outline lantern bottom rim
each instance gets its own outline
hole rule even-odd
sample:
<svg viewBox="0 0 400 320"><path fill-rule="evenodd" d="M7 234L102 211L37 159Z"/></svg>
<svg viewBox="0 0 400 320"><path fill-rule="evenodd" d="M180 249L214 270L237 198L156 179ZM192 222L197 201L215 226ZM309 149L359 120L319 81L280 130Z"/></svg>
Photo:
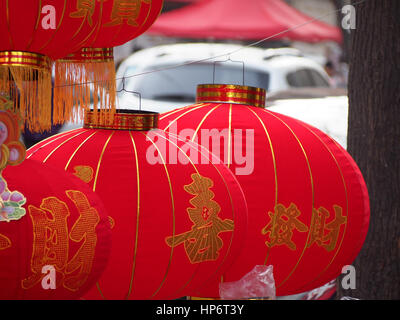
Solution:
<svg viewBox="0 0 400 320"><path fill-rule="evenodd" d="M0 51L0 66L17 66L40 70L50 70L51 66L51 59L44 55L36 53L24 51L14 51Z"/></svg>

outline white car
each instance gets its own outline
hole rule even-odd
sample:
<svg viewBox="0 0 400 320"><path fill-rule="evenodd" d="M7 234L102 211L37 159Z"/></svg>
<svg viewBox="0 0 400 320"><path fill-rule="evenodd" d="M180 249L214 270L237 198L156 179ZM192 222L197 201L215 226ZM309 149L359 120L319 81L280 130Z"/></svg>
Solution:
<svg viewBox="0 0 400 320"><path fill-rule="evenodd" d="M122 62L117 71L117 89L122 90L118 95L118 107L122 109L139 109L160 112L165 112L178 107L195 103L196 88L198 84L214 83L233 84L241 84L264 88L268 93L272 93L293 88L330 88L329 78L322 66L310 59L302 56L298 50L289 48L275 49L266 49L229 44L203 43L186 43L159 46L141 50L133 54ZM141 101L140 107L138 95L131 92L140 93Z"/></svg>
<svg viewBox="0 0 400 320"><path fill-rule="evenodd" d="M244 84L267 89L267 104L270 109L304 121L320 129L337 140L342 146L346 147L348 100L344 93L339 97L328 97L322 96L318 99L278 100L274 101L269 98L294 89L299 90L304 97L304 92L309 93L315 90L330 91L329 77L320 64L308 58L302 56L298 50L289 48L273 49L265 49L229 44L197 43L193 44L176 44L159 46L141 50L133 54L122 62L117 71L117 89L119 89L117 104L117 109L139 109L163 113L170 110L195 103L196 85L207 83L224 83L243 84L243 66L244 68ZM82 126L82 123L66 123L59 131L65 131ZM131 92L140 94L141 100L137 94Z"/></svg>

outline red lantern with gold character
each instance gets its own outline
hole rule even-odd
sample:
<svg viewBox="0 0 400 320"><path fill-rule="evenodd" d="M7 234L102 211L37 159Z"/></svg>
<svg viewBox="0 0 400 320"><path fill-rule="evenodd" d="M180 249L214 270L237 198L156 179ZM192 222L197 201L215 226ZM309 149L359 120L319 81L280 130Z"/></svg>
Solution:
<svg viewBox="0 0 400 320"><path fill-rule="evenodd" d="M264 89L243 86L210 84L197 87L197 104L165 113L160 116L160 128L179 134L179 130L185 129L185 135L189 135L192 141L200 143L219 156L236 176L244 191L249 208L248 233L244 249L234 265L224 275L224 281L236 281L252 270L255 265L273 265L277 294L281 296L304 292L323 285L341 274L342 267L352 263L362 246L369 224L369 200L366 186L358 167L347 152L328 136L317 129L298 120L264 109L266 93ZM207 297L207 293L201 291L193 292L194 296ZM214 283L214 297L218 297L218 283ZM204 135L209 130L214 130L214 135Z"/></svg>
<svg viewBox="0 0 400 320"><path fill-rule="evenodd" d="M1 0L0 5L0 71L0 92L7 93L12 92L12 98L16 100L15 107L19 109L30 130L41 130L50 129L52 121L56 123L60 123L69 118L69 108L66 112L56 104L52 113L51 98L52 91L51 72L52 60L56 60L80 49L84 43L94 32L94 28L98 23L98 14L95 14L95 8L90 8L84 4L78 9L73 1L56 0L52 1L40 1L36 0L26 1L22 4L17 0Z"/></svg>
<svg viewBox="0 0 400 320"><path fill-rule="evenodd" d="M243 193L233 174L211 154L199 146L175 137L157 129L158 114L147 112L136 113L122 111L115 114L113 124L98 123L92 112L87 114L84 127L49 138L28 150L28 157L62 168L80 177L102 198L111 218L113 235L111 259L106 271L93 290L86 295L84 299L176 299L207 283L216 281L240 251L246 233L247 209Z"/></svg>
<svg viewBox="0 0 400 320"><path fill-rule="evenodd" d="M99 105L113 112L115 107L116 81L115 67L113 53L113 47L121 45L141 35L155 22L163 7L163 0L109 0L91 4L94 10L95 6L99 6L98 15L98 22L93 33L81 49L57 61L56 66L55 91L55 101L69 110L73 106L79 105L87 109L91 105L96 110ZM85 11L77 11L76 15L84 16ZM77 0L77 7L84 5L83 1Z"/></svg>
<svg viewBox="0 0 400 320"><path fill-rule="evenodd" d="M26 160L16 167L7 167L0 177L1 212L0 217L0 299L78 299L96 284L107 264L111 247L111 231L105 209L99 197L81 180L63 171L32 160Z"/></svg>

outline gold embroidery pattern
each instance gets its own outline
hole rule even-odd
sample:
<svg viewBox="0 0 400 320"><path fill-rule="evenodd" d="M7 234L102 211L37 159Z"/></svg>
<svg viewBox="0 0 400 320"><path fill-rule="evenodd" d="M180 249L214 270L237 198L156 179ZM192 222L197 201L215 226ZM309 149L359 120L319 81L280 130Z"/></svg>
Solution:
<svg viewBox="0 0 400 320"><path fill-rule="evenodd" d="M183 243L185 251L191 263L197 263L216 260L223 245L223 240L219 237L219 233L226 232L234 230L234 222L229 219L222 220L218 215L221 209L218 203L212 199L216 195L210 190L214 184L210 178L203 177L199 174L191 174L193 182L189 185L184 186L185 191L194 196L189 202L195 207L186 209L190 219L194 224L190 231L174 236L166 237L166 243L171 247L175 247Z"/></svg>
<svg viewBox="0 0 400 320"><path fill-rule="evenodd" d="M327 223L325 222L330 215L329 211L322 207L321 206L318 210L314 209L313 211L312 220L310 228L311 232L311 237L309 242L307 246L308 248L315 243L319 246L325 248L329 252L333 250L336 246L338 239L341 225L347 223L347 217L342 215L342 208L338 206L334 205L335 218L331 222Z"/></svg>
<svg viewBox="0 0 400 320"><path fill-rule="evenodd" d="M301 214L295 204L291 203L291 205L287 208L281 204L275 205L275 212L268 212L268 214L271 219L267 225L262 231L262 235L270 234L270 241L266 241L266 245L269 247L273 247L277 245L285 245L292 250L296 250L296 244L292 241L293 231L295 229L300 232L305 232L308 230L307 226L298 220L297 217Z"/></svg>
<svg viewBox="0 0 400 320"><path fill-rule="evenodd" d="M72 168L76 171L73 174L80 179L86 183L88 183L91 181L92 181L94 175L94 171L90 166L86 166L80 165L82 166L74 166L74 168Z"/></svg>
<svg viewBox="0 0 400 320"><path fill-rule="evenodd" d="M114 229L115 225L115 220L110 216L108 216L108 219L110 226L111 229Z"/></svg>
<svg viewBox="0 0 400 320"><path fill-rule="evenodd" d="M297 246L292 240L294 230L301 232L306 232L310 230L310 239L306 247L310 248L314 243L323 248L328 252L332 251L336 247L339 236L341 224L342 225L347 223L347 217L342 215L342 209L340 206L334 205L335 218L327 224L326 222L330 215L329 211L323 207L317 209L313 209L310 228L308 227L297 218L301 215L301 213L295 204L291 203L288 208L281 204L275 205L275 212L268 212L271 221L262 229L261 233L265 235L269 234L270 239L266 241L266 245L270 248L279 245L285 245L292 250L296 250Z"/></svg>
<svg viewBox="0 0 400 320"><path fill-rule="evenodd" d="M43 277L42 270L43 265L52 265L58 273L57 280L57 287L62 285L67 289L71 291L76 291L86 282L91 270L94 257L97 240L95 229L100 219L97 210L90 206L88 199L82 192L69 190L66 193L68 197L75 205L80 215L69 232L67 224L68 217L70 216L70 211L66 203L55 197L50 197L43 199L39 209L31 204L28 208L33 225L33 235L34 233L33 249L31 261L31 268L32 274L21 281L22 288L29 289L38 284ZM83 242L73 257L69 261L69 240L78 243Z"/></svg>
<svg viewBox="0 0 400 320"><path fill-rule="evenodd" d="M0 251L3 250L10 248L12 244L11 243L10 239L4 235L0 234Z"/></svg>
<svg viewBox="0 0 400 320"><path fill-rule="evenodd" d="M93 17L95 10L96 6L96 2L105 1L103 0L77 0L76 7L76 11L71 13L70 16L72 18L80 18L84 20L82 21L88 21L88 25L92 27L93 23L92 17Z"/></svg>
<svg viewBox="0 0 400 320"><path fill-rule="evenodd" d="M151 4L151 0L114 0L113 6L110 18L110 22L104 25L106 27L120 25L125 22L129 25L133 27L137 27L139 26L136 20L139 16L141 8L142 1L147 4Z"/></svg>
<svg viewBox="0 0 400 320"><path fill-rule="evenodd" d="M79 212L80 216L71 229L69 236L72 241L79 243L84 240L82 245L71 260L66 264L65 272L69 274L79 270L79 274L65 279L64 284L65 287L71 290L76 290L82 286L86 281L91 271L92 265L94 258L97 241L96 227L100 220L98 213L93 207L91 207L85 195L78 191L67 191L67 196L73 201Z"/></svg>

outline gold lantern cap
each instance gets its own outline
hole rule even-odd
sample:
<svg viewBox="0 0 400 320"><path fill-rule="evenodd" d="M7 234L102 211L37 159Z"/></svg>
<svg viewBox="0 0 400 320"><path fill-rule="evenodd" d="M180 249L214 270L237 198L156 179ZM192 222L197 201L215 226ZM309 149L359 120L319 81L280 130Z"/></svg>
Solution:
<svg viewBox="0 0 400 320"><path fill-rule="evenodd" d="M99 116L96 111L91 110L85 112L84 123L84 128L89 129L103 129L118 130L147 131L158 128L159 113L150 111L128 110L118 109L113 115L111 121L107 121L101 120Z"/></svg>
<svg viewBox="0 0 400 320"><path fill-rule="evenodd" d="M248 105L258 107L265 108L266 94L266 89L248 86L228 84L200 84L197 87L196 103L201 103L207 102L218 103L230 103Z"/></svg>

